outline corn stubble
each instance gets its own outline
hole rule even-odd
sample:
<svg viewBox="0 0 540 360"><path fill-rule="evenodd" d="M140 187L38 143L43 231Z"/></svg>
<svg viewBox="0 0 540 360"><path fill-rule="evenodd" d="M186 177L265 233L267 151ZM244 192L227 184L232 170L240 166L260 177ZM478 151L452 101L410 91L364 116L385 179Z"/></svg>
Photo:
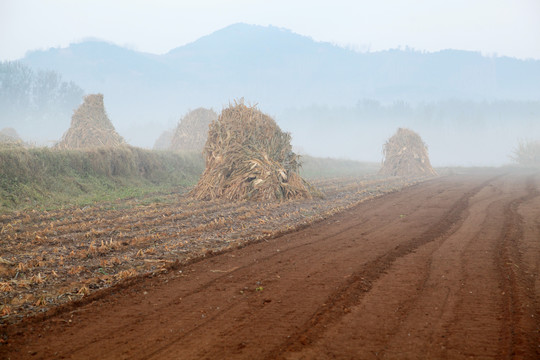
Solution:
<svg viewBox="0 0 540 360"><path fill-rule="evenodd" d="M259 111L255 106L249 107L240 102L234 104L223 110L217 121L212 122L209 128L208 137L204 150L206 168L197 185L191 193L196 199L207 200L215 199L242 200L257 200L261 201L306 198L312 198L313 188L299 176L298 171L300 165L298 156L292 152L291 142L291 135L281 130L272 118Z"/></svg>
<svg viewBox="0 0 540 360"><path fill-rule="evenodd" d="M174 263L185 264L196 258L231 249L297 229L351 207L358 203L414 183L414 179L399 177L385 177L367 175L363 178L339 178L312 180L324 196L302 201L277 201L265 202L214 200L208 201L196 201L186 194L170 193L158 202L141 202L139 198L117 201L122 207L111 206L111 203L99 203L82 208L70 207L45 211L29 210L0 214L0 247L3 251L0 261L0 324L19 321L28 315L40 313L49 308L81 298L96 290L111 287L127 279L144 274L152 276L165 271Z"/></svg>

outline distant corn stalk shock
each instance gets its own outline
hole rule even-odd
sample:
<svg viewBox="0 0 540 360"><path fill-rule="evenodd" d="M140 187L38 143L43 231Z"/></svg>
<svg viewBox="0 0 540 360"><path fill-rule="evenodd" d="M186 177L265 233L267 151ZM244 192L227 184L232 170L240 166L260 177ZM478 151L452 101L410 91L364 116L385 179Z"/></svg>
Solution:
<svg viewBox="0 0 540 360"><path fill-rule="evenodd" d="M411 130L403 128L399 128L395 134L386 142L383 148L383 152L384 158L383 165L379 172L381 175L392 176L433 176L437 175L430 163L428 155L427 147L419 135L415 132Z"/></svg>
<svg viewBox="0 0 540 360"><path fill-rule="evenodd" d="M22 141L22 140L18 134L15 129L9 127L1 129L0 132L0 147L26 147L29 145Z"/></svg>
<svg viewBox="0 0 540 360"><path fill-rule="evenodd" d="M127 144L124 140L116 131L108 117L105 110L102 94L92 94L86 96L82 105L73 114L70 127L64 135L61 140L55 147L59 149L88 149L100 147L118 147Z"/></svg>
<svg viewBox="0 0 540 360"><path fill-rule="evenodd" d="M251 107L236 102L223 110L218 119L210 124L207 141L204 150L206 168L196 187L192 190L191 194L198 199L211 199L222 198L232 200L279 200L303 198L311 198L313 189L309 184L298 175L299 163L298 156L292 151L290 134L282 131L272 118L259 111L255 106Z"/></svg>
<svg viewBox="0 0 540 360"><path fill-rule="evenodd" d="M165 130L156 140L153 146L153 150L169 150L171 147L171 142L175 131L173 130Z"/></svg>
<svg viewBox="0 0 540 360"><path fill-rule="evenodd" d="M204 148L207 138L210 123L217 120L218 116L212 109L198 108L187 113L181 120L176 128L173 136L171 140L170 149L174 151L202 152Z"/></svg>
<svg viewBox="0 0 540 360"><path fill-rule="evenodd" d="M521 165L528 166L540 166L540 141L527 141L523 140L518 143L518 147L514 150L514 154L511 157L515 162Z"/></svg>

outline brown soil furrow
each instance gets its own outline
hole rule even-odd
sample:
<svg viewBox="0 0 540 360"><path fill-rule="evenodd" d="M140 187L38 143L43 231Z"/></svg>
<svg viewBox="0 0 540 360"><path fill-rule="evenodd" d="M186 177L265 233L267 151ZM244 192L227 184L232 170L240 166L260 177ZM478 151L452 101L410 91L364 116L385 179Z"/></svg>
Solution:
<svg viewBox="0 0 540 360"><path fill-rule="evenodd" d="M196 290L191 292L182 302L181 306L189 308L190 302L194 306L206 303L208 308L218 306L224 299L231 298L246 286L250 288L251 292L247 292L248 296L244 299L236 299L240 301L237 314L251 311L249 306L245 308L242 301L252 298L256 300L260 293L252 293L254 285L253 274L257 274L257 278L263 280L264 289L274 293L277 299L275 304L279 304L279 298L283 299L281 307L285 305L285 299L293 293L297 292L301 295L305 286L309 286L316 279L316 275L320 277L327 276L326 271L318 271L309 270L311 266L320 263L320 256L327 253L330 258L328 263L325 267L330 273L337 270L337 266L343 267L340 271L344 275L348 274L348 270L344 267L353 249L358 256L362 256L363 249L349 245L340 246L339 244L346 244L352 236L353 239L366 232L361 230L374 229L384 224L392 223L396 225L396 219L400 219L399 215L402 209L396 208L394 204L402 203L413 209L422 209L427 203L415 203L414 199L421 198L430 193L430 188L425 189L421 186L415 186L409 192L389 194L390 202L374 200L360 206L361 210L340 214L339 221L333 220L331 228L323 222L312 228L305 228L301 233L293 233L279 239L279 246L273 241L259 243L257 247L260 251L256 251L256 263L245 260L248 265L241 276L234 273L235 278L231 279L230 284L238 284L231 286L233 293L221 294L215 299L211 296L206 296L201 303L200 294L210 291L214 286L204 286L216 276L220 276L225 280L220 273L212 273L212 277L206 280L200 278L187 288L194 289L203 287L200 291ZM282 278L284 282L286 278L283 274L291 272L290 278L293 283L299 282L300 286L294 284L292 289L287 289L282 292L273 289L273 284L267 284L269 279L276 276L271 274L276 270L264 270L268 269L275 269L276 261L281 269ZM351 225L357 222L358 214L363 218L372 221L363 229L358 229ZM164 299L159 308L165 312L169 311L177 293L170 296L171 300ZM317 303L324 301L324 297L320 298L318 294L313 303L302 310L302 316L309 316L310 309ZM383 243L379 245L374 238L373 249L380 248L380 255L388 250L388 244ZM296 246L303 243L313 243L313 245L299 248L290 254L286 251L289 246ZM127 322L123 317L112 322L120 321L126 327L130 327L134 324ZM110 332L103 329L99 332L112 335L119 329L111 328ZM241 322L246 328L254 320L247 318L245 323ZM291 320L298 318L297 311L290 313ZM152 335L159 335L165 338L166 334L156 330ZM431 206L436 206L442 199L434 199ZM152 317L152 314L139 316L139 320L143 321L146 316ZM267 254L276 254L280 249L280 256L273 257ZM340 231L339 228L350 228L349 232ZM253 252L254 247L250 246L245 250ZM189 328L194 319L184 325ZM411 209L404 212L412 217ZM368 209L374 216L364 214ZM237 331L245 332L240 325ZM91 338L96 336L88 334L84 336ZM316 241L320 238L327 239L327 241ZM434 182L430 187L439 187ZM399 244L399 239L394 239L395 244ZM325 250L321 249L320 244L324 244ZM207 261L213 262L218 258L214 258ZM241 265L236 262L235 266L227 267L230 268ZM341 250L336 254L336 246ZM302 261L295 261L290 259L302 259ZM444 213L443 208L436 210ZM291 331L284 329L283 334ZM337 236L328 236L337 232ZM209 333L208 328L202 334ZM221 286L230 287L227 285L222 283ZM281 257L275 261L269 260ZM311 279L309 274L315 274ZM330 288L334 287L330 281ZM260 320L262 326L265 322ZM334 226L339 230L333 230ZM300 238L297 234L303 234ZM242 318L238 314L236 318ZM258 318L264 318L260 314ZM287 328L295 325L287 325ZM367 234L359 236L370 236ZM315 247L320 249L314 251ZM417 217L422 218L423 214ZM195 299L190 300L191 296ZM174 343L170 346L175 347Z"/></svg>
<svg viewBox="0 0 540 360"><path fill-rule="evenodd" d="M506 204L504 208L505 220L503 230L497 242L498 248L498 256L497 261L499 266L501 286L503 292L508 295L504 297L503 310L508 323L502 330L502 336L508 343L504 354L504 358L524 358L535 357L540 358L540 315L537 300L535 296L535 288L534 279L526 274L530 273L523 261L518 246L524 235L523 222L523 217L519 214L518 209L522 204L540 196L533 180L534 175L528 177L526 186L527 194Z"/></svg>
<svg viewBox="0 0 540 360"><path fill-rule="evenodd" d="M462 358L474 357L498 358L509 345L500 340L499 331L508 324L500 315L502 292L498 290L497 269L493 260L496 255L496 240L501 231L504 220L503 212L504 204L525 192L513 177L505 177L491 183L469 200L467 211L463 213L463 219L444 236L419 248L413 252L396 260L380 277L358 305L348 308L345 315L334 324L327 324L324 334L313 345L302 344L298 353L283 354L288 358L346 358L352 353L357 358ZM500 189L501 183L511 183L511 188ZM535 358L529 352L525 358ZM349 344L346 349L338 344Z"/></svg>
<svg viewBox="0 0 540 360"><path fill-rule="evenodd" d="M538 174L489 172L485 170L435 179L367 201L308 226L298 225L299 231L284 230L279 237L259 237L215 253L187 264L169 266L168 271L152 277L140 277L107 289L100 295L90 295L87 300L42 318L5 325L0 330L0 358L35 359L64 358L83 359L248 359L271 358L304 359L331 359L510 358L538 359L538 310L540 291L538 278L540 247L540 197L537 190ZM200 230L207 236L227 236L228 227L217 226L214 234ZM296 204L287 204L289 210L298 211ZM210 239L200 239L201 244L210 244ZM238 210L230 207L225 213ZM274 221L265 215L264 221Z"/></svg>
<svg viewBox="0 0 540 360"><path fill-rule="evenodd" d="M339 260L340 252L340 246L344 241L346 239L354 238L360 231L362 227L349 228L350 232L344 231L337 232L340 236L330 236L326 235L322 238L318 238L312 234L313 237L306 235L310 239L309 244L305 244L307 249L300 249L296 246L294 250L301 250L295 252L291 249L285 249L280 252L280 256L289 256L289 258L297 259L302 258L303 262L317 264L317 255L308 247L317 247L319 255L318 256L320 259L321 254L326 253L323 249L322 244L333 248L334 263ZM297 281L302 282L300 289L304 286L310 285L309 284L310 279L317 278L317 276L325 276L324 272L317 271L317 272L310 271L310 266L306 267L299 264L293 264L282 262L280 260L281 266L280 271L284 273L298 273L294 277L298 279ZM256 269L253 269L254 266L250 266L252 273L257 273L259 278L266 278L270 276L270 274L265 274L266 268L272 268L272 264L268 264L269 258L266 257L262 258L258 258ZM344 246L342 254L349 257L353 256L352 249L346 249ZM281 321L287 325L289 314L281 314ZM265 323L263 315L259 315L256 320ZM329 266L327 270L339 271L335 266ZM389 218L398 218L399 211L394 216L390 215ZM289 295L290 295L297 289L288 289ZM409 194L410 198L415 198L418 194ZM202 353L198 353L197 357L206 357ZM238 330L235 329L231 329L228 333L229 334ZM281 333L290 334L290 329ZM270 292L274 293L274 288L269 287ZM361 214L363 211L355 211L356 214ZM249 326L249 324L244 324L245 328ZM242 280L240 279L236 279L237 283ZM210 329L206 329L205 332L211 331ZM172 348L176 345L170 344ZM269 331L276 331L275 328ZM343 282L340 278L338 282ZM289 252L293 252L293 254L288 254ZM367 206L364 208L368 208L371 206ZM358 219L358 221L362 221L362 219ZM351 277L347 274L347 278ZM271 247L271 244L266 245ZM307 259L306 256L310 256ZM199 334L200 337L203 334ZM324 298L320 300L321 302Z"/></svg>
<svg viewBox="0 0 540 360"><path fill-rule="evenodd" d="M357 305L362 299L365 294L371 290L373 283L389 269L397 259L407 255L424 245L450 233L455 224L461 220L463 212L467 210L469 199L478 193L481 189L500 176L496 176L482 183L466 193L454 203L448 211L432 226L418 237L397 245L394 249L363 265L361 269L353 274L348 281L340 286L325 302L325 306L318 309L304 326L286 342L268 354L267 359L274 358L286 352L297 351L309 344L314 342L324 334L326 328L331 324L339 321L341 317L348 313L350 308Z"/></svg>
<svg viewBox="0 0 540 360"><path fill-rule="evenodd" d="M439 330L435 332L437 341L441 345L441 349L432 349L437 356L464 357L474 354L482 354L488 357L497 356L506 345L499 335L500 330L506 326L505 317L493 315L499 314L502 298L498 283L492 276L498 271L493 259L497 251L495 241L501 230L504 219L503 208L508 199L497 193L496 189L490 188L477 202L475 213L480 215L470 221L477 221L476 226L464 230L456 240L460 244L454 244L457 251L453 259L455 270L447 273L451 295L451 302L447 304L442 317Z"/></svg>
<svg viewBox="0 0 540 360"><path fill-rule="evenodd" d="M116 284L123 279L145 273L161 272L165 264L177 261L185 263L217 253L301 229L313 223L368 199L393 191L419 180L409 179L382 179L370 177L364 179L343 179L333 184L338 189L342 184L347 190L325 198L299 202L265 203L242 202L234 203L221 201L195 202L187 196L169 195L166 204L139 204L134 200L125 204L101 205L79 209L63 209L41 213L33 211L0 216L0 245L3 249L2 256L10 261L10 267L0 265L0 286L11 286L9 293L0 293L0 323L20 321L24 316L43 312L70 299L80 298L79 290L83 287L91 292ZM37 275L42 276L43 282L37 284L28 280ZM323 190L330 188L330 183L323 186Z"/></svg>

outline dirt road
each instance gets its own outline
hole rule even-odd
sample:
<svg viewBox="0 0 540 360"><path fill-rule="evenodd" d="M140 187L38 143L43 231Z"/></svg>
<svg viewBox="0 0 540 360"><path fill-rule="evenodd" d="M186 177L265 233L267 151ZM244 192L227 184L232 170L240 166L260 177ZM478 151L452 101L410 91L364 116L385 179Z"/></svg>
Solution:
<svg viewBox="0 0 540 360"><path fill-rule="evenodd" d="M442 177L366 202L354 208L297 232L215 256L157 277L145 279L131 286L120 288L93 302L74 308L45 320L11 325L1 329L8 344L0 345L0 357L11 359L42 359L59 358L88 359L357 359L425 359L429 358L540 359L540 174L491 172Z"/></svg>

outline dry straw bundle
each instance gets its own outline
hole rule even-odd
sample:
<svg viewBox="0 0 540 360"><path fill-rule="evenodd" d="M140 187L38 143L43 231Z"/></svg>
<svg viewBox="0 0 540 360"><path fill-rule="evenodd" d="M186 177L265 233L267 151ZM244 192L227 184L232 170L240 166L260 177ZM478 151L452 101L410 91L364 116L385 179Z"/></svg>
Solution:
<svg viewBox="0 0 540 360"><path fill-rule="evenodd" d="M156 140L153 147L154 150L169 150L171 147L171 142L175 132L174 130L165 130Z"/></svg>
<svg viewBox="0 0 540 360"><path fill-rule="evenodd" d="M390 176L433 176L437 174L432 167L429 160L427 148L424 142L418 134L411 130L403 128L399 128L395 134L385 143L383 150L384 160L383 165L379 172L380 174Z"/></svg>
<svg viewBox="0 0 540 360"><path fill-rule="evenodd" d="M28 146L22 140L18 134L15 129L9 127L1 129L0 132L0 146L4 147L21 146Z"/></svg>
<svg viewBox="0 0 540 360"><path fill-rule="evenodd" d="M218 116L212 109L199 108L189 112L182 118L177 127L171 141L171 150L180 151L202 152L204 148L207 139L209 124L213 121L217 120Z"/></svg>
<svg viewBox="0 0 540 360"><path fill-rule="evenodd" d="M62 149L74 149L104 147L118 147L126 144L123 138L117 132L107 116L104 106L102 94L92 94L85 97L83 103L74 113L72 117L71 125L67 132L63 135L62 139L55 147Z"/></svg>
<svg viewBox="0 0 540 360"><path fill-rule="evenodd" d="M282 131L273 119L259 111L255 106L250 107L238 102L223 110L217 121L211 122L208 137L204 150L206 168L196 187L192 190L192 195L199 199L210 199L223 198L231 200L277 200L311 197L311 186L298 175L299 164L297 155L293 153L290 142L291 138L290 134Z"/></svg>

